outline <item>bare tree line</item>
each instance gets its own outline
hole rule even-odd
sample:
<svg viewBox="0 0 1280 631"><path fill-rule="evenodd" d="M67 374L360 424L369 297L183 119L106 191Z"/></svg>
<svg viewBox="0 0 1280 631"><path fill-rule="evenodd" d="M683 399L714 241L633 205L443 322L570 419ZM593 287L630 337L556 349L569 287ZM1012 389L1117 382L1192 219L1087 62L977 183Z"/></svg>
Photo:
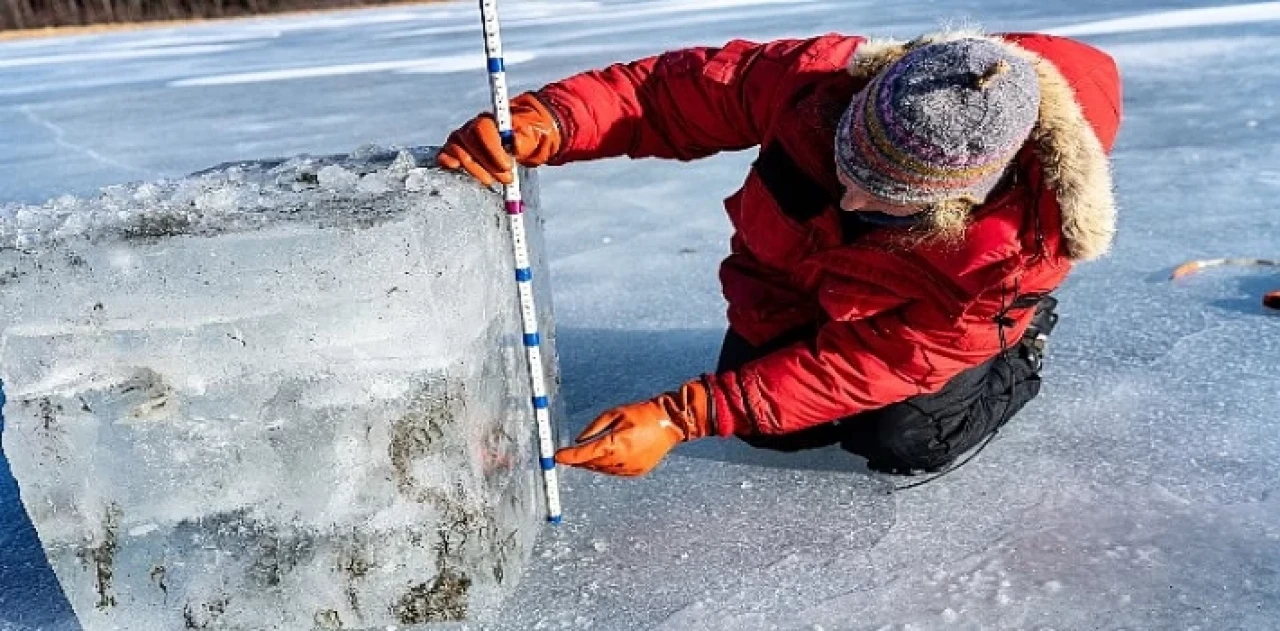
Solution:
<svg viewBox="0 0 1280 631"><path fill-rule="evenodd" d="M323 9L406 2L412 0L0 0L0 30L23 29L51 27L182 19L232 17L292 10Z"/></svg>

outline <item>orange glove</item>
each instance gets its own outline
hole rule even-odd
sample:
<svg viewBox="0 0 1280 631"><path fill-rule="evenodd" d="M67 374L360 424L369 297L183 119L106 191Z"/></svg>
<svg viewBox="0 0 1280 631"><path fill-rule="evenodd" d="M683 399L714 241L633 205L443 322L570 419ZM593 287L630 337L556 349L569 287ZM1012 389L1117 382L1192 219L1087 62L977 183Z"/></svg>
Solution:
<svg viewBox="0 0 1280 631"><path fill-rule="evenodd" d="M439 166L453 170L463 169L487 187L497 181L507 185L513 181L511 156L503 145L494 116L486 111L450 134L437 159ZM514 97L510 103L514 136L514 154L520 164L530 168L543 165L558 152L561 144L560 130L551 111L529 92Z"/></svg>
<svg viewBox="0 0 1280 631"><path fill-rule="evenodd" d="M577 439L577 445L559 450L556 455L556 462L602 473L624 476L641 476L653 470L677 443L713 435L712 403L708 386L701 380L694 380L683 385L678 391L665 393L654 398L614 408L603 413L584 429Z"/></svg>

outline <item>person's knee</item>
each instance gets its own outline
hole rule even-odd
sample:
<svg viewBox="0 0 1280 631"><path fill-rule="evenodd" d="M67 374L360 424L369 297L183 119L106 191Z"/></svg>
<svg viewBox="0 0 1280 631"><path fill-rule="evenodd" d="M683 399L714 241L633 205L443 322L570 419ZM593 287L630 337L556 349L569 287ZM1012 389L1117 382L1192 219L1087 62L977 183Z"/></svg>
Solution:
<svg viewBox="0 0 1280 631"><path fill-rule="evenodd" d="M895 472L922 471L932 471L940 469L956 458L962 450L951 439L963 421L951 418L940 419L911 409L910 413L883 416L876 429L876 448L868 457L868 465L877 469Z"/></svg>
<svg viewBox="0 0 1280 631"><path fill-rule="evenodd" d="M1027 361L995 361L973 388L956 389L951 392L893 405L869 415L866 420L875 423L870 447L865 445L857 452L867 457L869 466L882 471L901 472L940 470L996 432L1040 392L1041 380L1034 367Z"/></svg>

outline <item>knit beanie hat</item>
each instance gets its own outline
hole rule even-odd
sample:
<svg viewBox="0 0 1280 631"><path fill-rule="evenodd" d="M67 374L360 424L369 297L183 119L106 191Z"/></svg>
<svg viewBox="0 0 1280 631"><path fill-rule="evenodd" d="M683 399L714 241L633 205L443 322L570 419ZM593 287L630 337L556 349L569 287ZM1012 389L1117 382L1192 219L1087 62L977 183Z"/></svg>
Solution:
<svg viewBox="0 0 1280 631"><path fill-rule="evenodd" d="M855 97L841 119L836 136L836 161L841 172L872 196L900 205L927 204L967 197L979 202L997 185L1007 165L1027 139L1038 118L1040 94L1037 72L1030 62L997 43L985 39L969 38L926 44L914 49L883 70Z"/></svg>

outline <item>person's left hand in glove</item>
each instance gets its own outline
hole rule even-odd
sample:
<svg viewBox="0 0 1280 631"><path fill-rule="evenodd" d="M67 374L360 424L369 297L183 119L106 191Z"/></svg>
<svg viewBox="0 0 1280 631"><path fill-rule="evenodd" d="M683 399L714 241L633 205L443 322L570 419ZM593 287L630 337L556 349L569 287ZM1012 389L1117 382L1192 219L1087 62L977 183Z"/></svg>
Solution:
<svg viewBox="0 0 1280 631"><path fill-rule="evenodd" d="M677 444L715 434L714 407L709 388L703 380L693 380L675 390L650 399L613 408L601 414L580 433L574 446L558 450L555 460L561 464L580 467L597 472L622 476L641 476L653 470Z"/></svg>

